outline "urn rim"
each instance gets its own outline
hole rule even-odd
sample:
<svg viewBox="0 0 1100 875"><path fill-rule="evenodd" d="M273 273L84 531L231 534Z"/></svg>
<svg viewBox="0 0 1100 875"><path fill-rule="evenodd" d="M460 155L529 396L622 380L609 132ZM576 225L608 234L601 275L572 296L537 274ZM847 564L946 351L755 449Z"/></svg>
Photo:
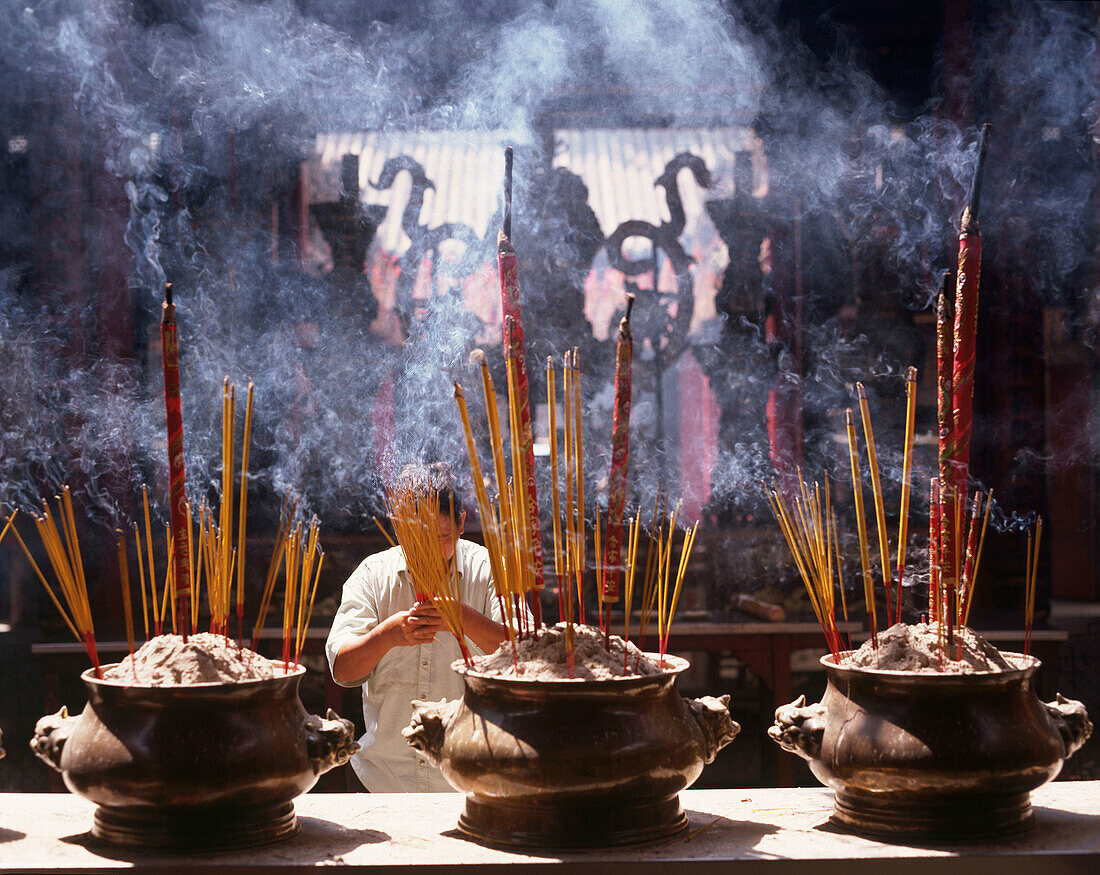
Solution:
<svg viewBox="0 0 1100 875"><path fill-rule="evenodd" d="M92 688L108 688L145 691L162 690L178 691L193 690L204 692L254 688L275 682L285 682L305 676L306 668L300 663L295 663L289 672L282 671L282 660L276 660L263 657L278 672L271 677L219 682L203 682L184 684L144 684L116 679L95 677L95 667L88 668L80 674L81 682ZM101 672L118 667L122 662L104 664L100 666Z"/></svg>
<svg viewBox="0 0 1100 875"><path fill-rule="evenodd" d="M829 674L885 680L910 684L949 685L963 684L970 685L1003 683L1032 677L1043 664L1036 656L1010 651L1001 651L1001 655L1016 668L961 673L941 672L923 672L907 670L872 668L838 663L831 653L820 657L819 661ZM853 649L839 652L842 659L855 652Z"/></svg>
<svg viewBox="0 0 1100 875"><path fill-rule="evenodd" d="M451 663L452 670L465 679L472 679L483 682L494 683L534 690L601 689L606 690L642 687L674 679L690 667L690 661L685 658L666 653L663 658L665 665L658 674L619 676L593 679L585 678L550 678L534 679L525 677L481 672L467 665L463 659L458 659ZM661 658L660 653L642 652L659 664Z"/></svg>

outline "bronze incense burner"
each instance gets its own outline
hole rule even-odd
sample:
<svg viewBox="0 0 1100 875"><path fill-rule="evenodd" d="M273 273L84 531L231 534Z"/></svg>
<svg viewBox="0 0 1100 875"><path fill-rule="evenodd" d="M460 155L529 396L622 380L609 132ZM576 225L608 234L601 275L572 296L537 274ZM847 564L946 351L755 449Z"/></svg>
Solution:
<svg viewBox="0 0 1100 875"><path fill-rule="evenodd" d="M352 723L329 712L327 718L307 714L297 694L304 667L285 675L260 680L158 687L128 686L121 682L96 679L91 669L81 674L89 699L81 715L70 717L65 709L39 720L31 746L36 754L60 773L70 790L98 804L91 832L93 837L116 846L186 852L233 849L278 841L298 832L292 799L310 789L321 774L345 762L357 750Z"/></svg>
<svg viewBox="0 0 1100 875"><path fill-rule="evenodd" d="M1031 686L1040 662L1035 657L1005 653L1014 670L971 674L928 674L838 666L831 655L822 658L829 684L820 703L806 706L804 697L777 709L775 723L767 732L781 747L806 759L815 777L836 792L832 822L864 836L943 841L989 839L1027 830L1033 823L1030 792L1056 777L1065 761L1089 738L1092 727L1082 703L1059 696L1056 702L1042 704Z"/></svg>
<svg viewBox="0 0 1100 875"><path fill-rule="evenodd" d="M466 686L462 700L418 703L406 735L411 745L426 754L453 787L466 794L466 807L457 827L468 836L489 845L564 848L600 847L648 842L673 836L688 825L677 794L696 780L704 767L741 729L728 712L729 696L688 700L675 692L675 678L689 666L683 658L665 656L666 671L658 675L597 680L537 680L483 675L457 660L453 665Z"/></svg>

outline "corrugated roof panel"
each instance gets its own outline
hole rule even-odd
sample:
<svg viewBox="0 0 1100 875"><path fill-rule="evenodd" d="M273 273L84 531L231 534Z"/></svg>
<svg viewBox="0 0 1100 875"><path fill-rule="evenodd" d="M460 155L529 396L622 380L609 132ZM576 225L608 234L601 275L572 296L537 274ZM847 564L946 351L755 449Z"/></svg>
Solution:
<svg viewBox="0 0 1100 875"><path fill-rule="evenodd" d="M589 202L605 235L611 234L623 221L638 219L655 224L669 220L663 191L653 185L667 163L681 150L701 156L715 178L715 189L701 190L689 173L681 173L678 182L686 216L684 247L692 252L690 237L700 235L707 240L714 235L703 205L707 198L731 193L733 157L736 151L755 148L751 130L744 128L638 129L591 129L560 129L553 133L558 148L552 163L578 174L589 190ZM500 131L447 132L443 131L368 131L319 135L316 139L314 162L321 167L313 176L318 191L334 198L338 194L339 164L344 153L360 154L360 188L363 201L391 207L378 233L378 243L390 252L402 252L409 243L399 223L411 190L408 174L401 173L388 191L378 191L369 184L378 180L386 160L404 154L419 162L436 189L426 192L420 221L433 228L444 222L465 222L479 235L486 235L490 218L497 208L502 174L501 149L507 137ZM764 166L757 154L755 158L758 175Z"/></svg>

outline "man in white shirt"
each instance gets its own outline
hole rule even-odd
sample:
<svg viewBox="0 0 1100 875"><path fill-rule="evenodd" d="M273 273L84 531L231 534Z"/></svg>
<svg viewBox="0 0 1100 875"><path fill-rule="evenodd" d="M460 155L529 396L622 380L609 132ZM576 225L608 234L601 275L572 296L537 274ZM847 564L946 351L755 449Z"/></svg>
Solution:
<svg viewBox="0 0 1100 875"><path fill-rule="evenodd" d="M361 750L350 760L355 773L370 792L438 792L452 789L424 756L409 746L400 733L411 721L413 700L460 699L464 689L460 678L449 666L462 655L455 637L447 630L437 609L430 603L417 604L415 588L400 546L367 557L344 584L341 604L326 643L326 652L334 681L344 687L362 686L366 732L360 740ZM465 519L453 474L443 462L424 466L408 466L398 480L435 493L439 497L441 548L445 559L455 567L463 609L463 628L475 654L494 651L507 634L493 585L486 548L461 538Z"/></svg>

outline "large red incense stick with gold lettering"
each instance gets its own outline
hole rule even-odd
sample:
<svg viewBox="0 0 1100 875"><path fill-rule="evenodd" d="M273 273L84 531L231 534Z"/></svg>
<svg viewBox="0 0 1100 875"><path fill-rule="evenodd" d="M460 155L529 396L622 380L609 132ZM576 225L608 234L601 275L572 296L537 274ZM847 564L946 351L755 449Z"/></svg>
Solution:
<svg viewBox="0 0 1100 875"><path fill-rule="evenodd" d="M612 455L608 486L608 516L605 546L605 570L600 598L603 603L617 602L619 595L619 566L621 557L627 474L629 457L629 423L631 404L632 360L633 343L629 320L635 298L629 294L626 313L619 323L615 377L615 393L612 426ZM610 634L610 610L602 611L605 637Z"/></svg>
<svg viewBox="0 0 1100 875"><path fill-rule="evenodd" d="M955 546L956 447L951 409L952 387L951 302L947 292L942 290L937 302L936 316L937 336L937 412L939 435L939 473L938 518L939 522L938 561L940 587L945 594L945 605L937 605L937 610L942 607L947 620L949 638L953 638L953 600L957 577ZM945 276L945 287L949 279Z"/></svg>
<svg viewBox="0 0 1100 875"><path fill-rule="evenodd" d="M526 506L531 548L530 559L534 583L531 605L535 628L542 624L540 594L545 585L541 531L535 476L533 437L529 401L529 387L524 352L524 334L520 300L517 257L511 242L511 202L512 150L509 146L505 154L506 162L504 226L498 240L498 264L501 290L503 334L506 360L510 355L516 366L516 381L518 409L521 471L513 471L513 477L526 484L527 501ZM507 327L510 319L514 322L511 331Z"/></svg>
<svg viewBox="0 0 1100 875"><path fill-rule="evenodd" d="M170 516L174 548L174 564L177 599L177 615L185 638L190 630L190 585L189 530L186 500L182 415L179 374L179 346L171 283L166 283L161 326L161 335L168 441Z"/></svg>
<svg viewBox="0 0 1100 875"><path fill-rule="evenodd" d="M967 206L963 212L960 227L957 280L955 302L952 385L952 402L957 482L960 488L965 488L967 484L972 415L973 386L981 255L981 238L978 215L990 127L984 123L981 132L977 167L974 175Z"/></svg>

